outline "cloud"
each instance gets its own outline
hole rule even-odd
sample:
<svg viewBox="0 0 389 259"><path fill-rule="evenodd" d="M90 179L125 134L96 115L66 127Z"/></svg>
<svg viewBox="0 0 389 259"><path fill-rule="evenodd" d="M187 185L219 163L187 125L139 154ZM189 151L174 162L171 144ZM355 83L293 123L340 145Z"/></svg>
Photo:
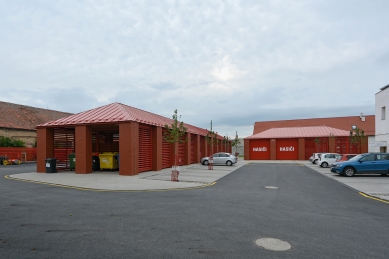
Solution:
<svg viewBox="0 0 389 259"><path fill-rule="evenodd" d="M242 132L251 132L254 121L316 117L324 115L331 117L352 115L374 110L374 94L389 81L387 76L389 45L389 19L385 10L389 9L389 2L378 0L373 4L348 0L340 2L335 0L323 1L157 1L72 1L14 1L0 2L1 27L0 58L0 76L1 90L12 90L0 96L0 100L40 107L72 112L79 112L116 101L168 117L177 109L185 121L201 127L208 127L209 121L214 119L216 128L233 135L238 127Z"/></svg>

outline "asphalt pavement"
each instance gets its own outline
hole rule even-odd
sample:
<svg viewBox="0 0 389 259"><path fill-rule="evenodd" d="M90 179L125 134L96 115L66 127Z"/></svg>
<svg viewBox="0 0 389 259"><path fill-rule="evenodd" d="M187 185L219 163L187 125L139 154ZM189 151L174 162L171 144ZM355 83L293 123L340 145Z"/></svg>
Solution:
<svg viewBox="0 0 389 259"><path fill-rule="evenodd" d="M173 189L185 189L206 187L214 184L220 179L241 167L248 164L293 164L302 165L310 168L316 172L336 181L362 194L384 200L389 200L389 177L378 175L356 175L353 177L345 177L331 172L329 168L323 168L308 161L301 161L297 160L289 161L279 161L269 160L263 161L239 159L235 165L231 166L214 166L212 170L208 170L208 167L200 164L194 164L180 167L179 180L178 182L171 181L171 169L167 168L160 171L152 171L141 173L135 176L120 176L117 171L112 171L93 172L90 174L75 174L74 171L64 171L56 173L40 173L32 172L13 174L8 175L7 178L11 179L28 181L59 186L89 190L102 191L153 191Z"/></svg>
<svg viewBox="0 0 389 259"><path fill-rule="evenodd" d="M47 183L39 184L25 180L5 179L5 175L21 175L30 171L32 175L47 175L33 173L34 165L24 165L0 168L0 258L165 258L169 259L194 258L221 258L225 259L250 258L386 258L389 253L387 242L389 224L388 218L389 206L383 202L366 198L344 185L298 161L282 162L258 162L240 161L243 166L227 168L233 172L221 172L228 167L215 168L214 172L201 172L215 175L207 180L195 180L188 175L202 171L188 171L179 175L206 188L177 188L153 191L149 189L119 192L109 190L100 192L89 189L72 189ZM259 240L277 239L279 244L287 244L285 251L273 251L260 246ZM169 182L169 174L165 175L155 172L141 176L158 183ZM73 172L69 176L75 186L80 177ZM120 179L133 179L137 177L116 176ZM100 174L85 175L91 180ZM60 178L62 173L48 175Z"/></svg>

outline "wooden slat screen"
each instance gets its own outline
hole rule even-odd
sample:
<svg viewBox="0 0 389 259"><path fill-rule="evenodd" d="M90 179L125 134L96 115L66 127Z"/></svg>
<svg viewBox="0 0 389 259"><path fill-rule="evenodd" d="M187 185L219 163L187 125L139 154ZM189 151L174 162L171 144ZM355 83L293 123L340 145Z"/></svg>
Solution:
<svg viewBox="0 0 389 259"><path fill-rule="evenodd" d="M138 162L139 166L139 172L149 171L152 170L152 131L151 127L141 126L139 128L139 158Z"/></svg>
<svg viewBox="0 0 389 259"><path fill-rule="evenodd" d="M66 170L70 168L68 155L75 152L75 130L73 129L57 128L55 129L54 130L54 157L57 159L56 164L57 171L61 171Z"/></svg>
<svg viewBox="0 0 389 259"><path fill-rule="evenodd" d="M92 132L92 152L100 152L98 153L107 152L119 152L119 134L118 130L106 130L102 131L96 131Z"/></svg>

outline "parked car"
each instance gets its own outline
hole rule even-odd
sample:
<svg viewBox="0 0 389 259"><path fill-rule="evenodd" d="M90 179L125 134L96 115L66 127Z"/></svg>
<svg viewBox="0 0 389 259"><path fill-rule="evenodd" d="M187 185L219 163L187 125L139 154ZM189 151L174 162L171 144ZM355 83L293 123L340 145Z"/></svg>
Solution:
<svg viewBox="0 0 389 259"><path fill-rule="evenodd" d="M338 162L347 161L352 158L358 155L356 154L342 154L340 155L339 155L335 162Z"/></svg>
<svg viewBox="0 0 389 259"><path fill-rule="evenodd" d="M221 152L213 154L213 164L216 165L224 165L231 166L237 162L237 157L229 153ZM208 165L209 163L210 158L208 157L204 157L203 159L202 157L200 163L204 165Z"/></svg>
<svg viewBox="0 0 389 259"><path fill-rule="evenodd" d="M389 172L389 153L365 153L356 156L347 161L339 162L334 163L331 168L331 172L350 177L356 174L376 174L387 175Z"/></svg>
<svg viewBox="0 0 389 259"><path fill-rule="evenodd" d="M309 160L311 163L315 164L318 159L319 159L319 155L323 153L313 153Z"/></svg>
<svg viewBox="0 0 389 259"><path fill-rule="evenodd" d="M331 165L335 162L339 155L338 153L323 153L319 156L319 160L315 163L322 167L327 167Z"/></svg>

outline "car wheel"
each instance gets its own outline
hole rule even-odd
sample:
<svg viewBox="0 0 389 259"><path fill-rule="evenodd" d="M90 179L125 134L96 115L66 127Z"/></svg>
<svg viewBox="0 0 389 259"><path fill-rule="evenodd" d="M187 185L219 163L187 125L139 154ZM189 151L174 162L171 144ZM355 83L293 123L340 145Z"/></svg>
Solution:
<svg viewBox="0 0 389 259"><path fill-rule="evenodd" d="M227 161L226 164L228 166L232 166L232 161Z"/></svg>
<svg viewBox="0 0 389 259"><path fill-rule="evenodd" d="M328 163L326 162L324 162L320 165L323 167L328 167Z"/></svg>
<svg viewBox="0 0 389 259"><path fill-rule="evenodd" d="M313 160L312 164L316 164L317 159L315 160Z"/></svg>
<svg viewBox="0 0 389 259"><path fill-rule="evenodd" d="M208 165L209 163L209 161L208 160L204 160L203 163L203 165Z"/></svg>
<svg viewBox="0 0 389 259"><path fill-rule="evenodd" d="M355 174L355 169L351 167L348 167L344 169L343 174L344 176L351 177Z"/></svg>

